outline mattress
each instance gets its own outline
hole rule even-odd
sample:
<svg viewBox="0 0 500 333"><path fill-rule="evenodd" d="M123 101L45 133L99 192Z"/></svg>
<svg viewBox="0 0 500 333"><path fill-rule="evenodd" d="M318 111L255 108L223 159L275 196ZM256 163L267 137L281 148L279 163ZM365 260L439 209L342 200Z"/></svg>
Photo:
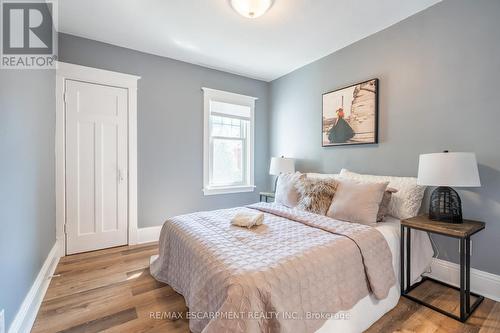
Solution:
<svg viewBox="0 0 500 333"><path fill-rule="evenodd" d="M392 254L394 271L398 279L398 283L390 289L389 294L384 300L378 300L371 294L359 300L353 308L347 311L342 312L326 321L323 325L317 332L322 333L330 332L355 333L363 332L384 315L396 306L400 297L400 220L389 216L384 222L378 223L375 228L381 232L388 244ZM425 232L417 231L413 231L411 235L411 241L412 247L411 256L411 273L412 283L420 280L420 275L427 270L431 263L434 252L429 237Z"/></svg>

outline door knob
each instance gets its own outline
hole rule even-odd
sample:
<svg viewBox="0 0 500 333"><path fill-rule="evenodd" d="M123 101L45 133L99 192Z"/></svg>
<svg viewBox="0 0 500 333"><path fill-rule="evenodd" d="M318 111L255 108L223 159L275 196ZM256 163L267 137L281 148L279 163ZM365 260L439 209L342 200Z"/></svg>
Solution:
<svg viewBox="0 0 500 333"><path fill-rule="evenodd" d="M118 168L118 180L120 183L123 182L124 178L122 172L120 168Z"/></svg>

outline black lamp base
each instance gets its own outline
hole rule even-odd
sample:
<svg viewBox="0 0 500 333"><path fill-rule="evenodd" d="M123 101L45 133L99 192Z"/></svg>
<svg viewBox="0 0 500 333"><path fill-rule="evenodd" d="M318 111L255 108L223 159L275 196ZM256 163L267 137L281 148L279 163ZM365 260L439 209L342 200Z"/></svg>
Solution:
<svg viewBox="0 0 500 333"><path fill-rule="evenodd" d="M436 188L431 194L429 212L429 218L432 220L447 222L452 223L463 223L462 213L461 200L457 192L450 187L441 186Z"/></svg>

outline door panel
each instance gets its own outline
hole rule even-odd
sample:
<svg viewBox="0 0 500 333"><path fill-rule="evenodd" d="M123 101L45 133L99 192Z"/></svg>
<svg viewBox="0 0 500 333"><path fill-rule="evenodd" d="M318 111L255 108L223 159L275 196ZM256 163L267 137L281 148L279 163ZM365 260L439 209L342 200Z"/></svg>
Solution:
<svg viewBox="0 0 500 333"><path fill-rule="evenodd" d="M85 221L88 223L78 223L78 235L91 234L97 231L95 223L95 200L92 199L95 192L95 184L93 180L95 177L95 124L92 122L79 122L77 126L78 153L77 154L77 188L76 194L78 221ZM74 174L70 171L69 175Z"/></svg>
<svg viewBox="0 0 500 333"><path fill-rule="evenodd" d="M118 142L118 126L114 125L102 124L101 128L102 140L102 185L102 213L103 231L108 231L117 230L119 226L118 222L119 218L118 203L118 198L115 193L118 193L119 179L120 175L116 167L118 165L117 154L116 154Z"/></svg>
<svg viewBox="0 0 500 333"><path fill-rule="evenodd" d="M125 89L70 80L66 80L66 184L67 218L66 224L67 254L70 254L127 244L128 234L128 206L127 189L128 185L127 168L127 90Z"/></svg>

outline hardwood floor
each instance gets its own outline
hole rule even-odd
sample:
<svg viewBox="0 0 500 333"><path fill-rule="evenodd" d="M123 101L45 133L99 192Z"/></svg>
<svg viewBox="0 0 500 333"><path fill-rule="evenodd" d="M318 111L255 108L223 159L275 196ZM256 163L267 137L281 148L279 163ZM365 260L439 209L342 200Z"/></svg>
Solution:
<svg viewBox="0 0 500 333"><path fill-rule="evenodd" d="M185 313L187 309L183 298L167 285L158 282L151 277L148 270L150 256L157 253L157 244L115 248L69 256L61 259L38 314L32 332L120 332L189 332L188 322L183 315L178 318L161 318L161 313ZM430 332L485 333L500 332L500 303L486 299L467 322L463 324L417 304L403 297L395 308L370 327L366 332ZM448 310L458 311L458 294L431 282L424 282L428 285L413 291L420 296Z"/></svg>

